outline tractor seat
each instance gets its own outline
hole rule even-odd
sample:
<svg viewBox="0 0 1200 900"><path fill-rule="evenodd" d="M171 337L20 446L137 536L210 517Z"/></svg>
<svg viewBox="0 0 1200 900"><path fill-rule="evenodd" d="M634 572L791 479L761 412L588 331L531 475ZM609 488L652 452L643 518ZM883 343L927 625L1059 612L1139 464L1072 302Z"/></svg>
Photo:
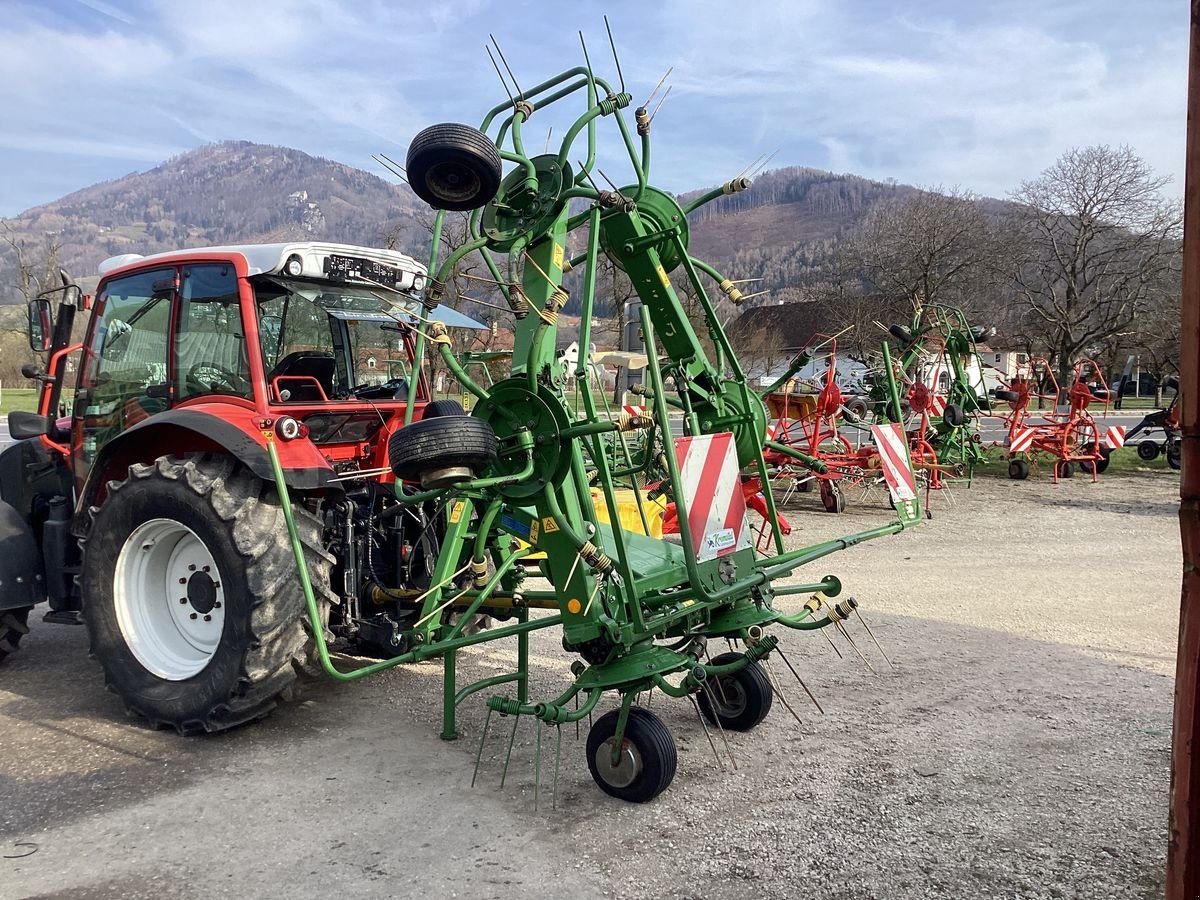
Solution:
<svg viewBox="0 0 1200 900"><path fill-rule="evenodd" d="M279 386L279 392L288 391L288 402L320 402L332 396L335 367L334 355L318 351L305 350L289 353L274 366L267 376L268 383L274 387L277 379L285 379Z"/></svg>

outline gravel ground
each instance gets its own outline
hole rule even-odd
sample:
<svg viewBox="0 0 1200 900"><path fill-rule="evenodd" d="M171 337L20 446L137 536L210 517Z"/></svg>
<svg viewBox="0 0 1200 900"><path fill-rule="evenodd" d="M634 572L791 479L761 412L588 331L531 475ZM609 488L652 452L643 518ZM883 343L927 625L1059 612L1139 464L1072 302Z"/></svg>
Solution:
<svg viewBox="0 0 1200 900"><path fill-rule="evenodd" d="M827 712L820 716L782 669L785 694L804 722L798 725L780 704L755 732L730 735L719 765L690 705L656 696L652 707L669 725L681 749L677 778L660 800L640 807L611 801L594 788L572 727L564 728L556 809L551 805L555 731L542 731L542 790L534 810L535 725L520 720L506 784L499 781L511 720L492 719L476 788L469 787L484 716L481 698L463 704L458 743L436 740L440 695L434 663L386 673L352 688L320 683L265 722L224 736L190 741L130 725L104 690L78 630L38 625L0 677L0 894L18 897L108 897L307 896L322 891L350 897L888 898L1145 898L1161 896L1165 855L1171 711L1180 565L1176 481L1164 475L1132 474L1060 483L987 479L934 496L932 521L898 537L876 541L817 564L802 577L837 572L897 667L892 673L857 622L850 631L879 674L867 670L840 636L841 659L818 633L787 633L782 644ZM842 517L820 513L811 493L790 506L794 545L869 527L888 515L879 493L852 501ZM534 639L535 698L559 692L570 662L549 630ZM462 658L459 677L490 674L507 662L507 650L483 648Z"/></svg>

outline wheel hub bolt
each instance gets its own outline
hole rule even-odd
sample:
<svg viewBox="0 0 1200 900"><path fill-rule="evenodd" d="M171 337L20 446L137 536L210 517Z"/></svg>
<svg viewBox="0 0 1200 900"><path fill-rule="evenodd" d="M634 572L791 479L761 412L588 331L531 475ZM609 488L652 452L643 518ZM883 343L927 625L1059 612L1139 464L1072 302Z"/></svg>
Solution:
<svg viewBox="0 0 1200 900"><path fill-rule="evenodd" d="M193 612L191 613L190 614L190 619L194 620L198 618L198 614L194 612Z"/></svg>
<svg viewBox="0 0 1200 900"><path fill-rule="evenodd" d="M203 572L207 573L210 571L210 567L206 565L202 567Z"/></svg>
<svg viewBox="0 0 1200 900"><path fill-rule="evenodd" d="M210 614L206 614L205 616L204 614L204 620L205 622L209 622L212 620L212 616Z"/></svg>
<svg viewBox="0 0 1200 900"><path fill-rule="evenodd" d="M215 603L214 601L214 608L221 608L222 605L220 601L216 601Z"/></svg>
<svg viewBox="0 0 1200 900"><path fill-rule="evenodd" d="M178 580L181 585L187 583L187 579L184 577L180 577Z"/></svg>
<svg viewBox="0 0 1200 900"><path fill-rule="evenodd" d="M190 571L195 571L197 567L193 564L189 564L188 569Z"/></svg>
<svg viewBox="0 0 1200 900"><path fill-rule="evenodd" d="M179 603L183 605L187 605L188 601L187 597L182 597L180 598L179 599Z"/></svg>

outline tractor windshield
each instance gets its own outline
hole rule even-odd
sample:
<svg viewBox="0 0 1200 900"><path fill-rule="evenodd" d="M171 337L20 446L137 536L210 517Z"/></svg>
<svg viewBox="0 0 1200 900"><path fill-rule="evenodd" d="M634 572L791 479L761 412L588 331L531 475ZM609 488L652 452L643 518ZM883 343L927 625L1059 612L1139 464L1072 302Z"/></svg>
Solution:
<svg viewBox="0 0 1200 900"><path fill-rule="evenodd" d="M382 291L350 285L320 283L272 277L252 278L255 292L260 346L272 399L288 401L317 401L354 396L366 388L392 382L391 399L404 399L410 362L403 337L404 308L393 304Z"/></svg>

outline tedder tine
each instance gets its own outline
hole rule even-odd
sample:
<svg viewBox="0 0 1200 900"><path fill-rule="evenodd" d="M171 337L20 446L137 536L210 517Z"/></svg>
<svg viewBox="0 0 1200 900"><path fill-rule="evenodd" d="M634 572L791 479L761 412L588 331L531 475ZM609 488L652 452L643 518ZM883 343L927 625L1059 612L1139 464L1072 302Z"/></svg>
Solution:
<svg viewBox="0 0 1200 900"><path fill-rule="evenodd" d="M733 771L737 772L737 764L723 727L718 716L714 716L714 720L726 750L730 758ZM706 679L704 683L704 689L708 691L710 703L715 707L717 706L716 699Z"/></svg>
<svg viewBox="0 0 1200 900"><path fill-rule="evenodd" d="M500 786L502 789L504 786L512 751L515 740L515 736L520 717L517 713L514 717L514 722L508 745Z"/></svg>
<svg viewBox="0 0 1200 900"><path fill-rule="evenodd" d="M853 606L854 613L885 660L894 673L896 668L880 644L869 625L861 614L857 606Z"/></svg>
<svg viewBox="0 0 1200 900"><path fill-rule="evenodd" d="M696 712L704 733L709 743L715 758L722 772L725 772L725 767L713 740L704 717L693 694L689 694L688 696Z"/></svg>
<svg viewBox="0 0 1200 900"><path fill-rule="evenodd" d="M471 782L471 787L475 786L483 749L484 747L492 713L492 709L489 705L487 708L487 715L485 718L485 724L482 730L479 748L477 752L473 774Z"/></svg>
<svg viewBox="0 0 1200 900"><path fill-rule="evenodd" d="M784 662L812 702L821 714L824 715L824 711L821 705L815 696L807 686L793 665L783 652L781 647L777 645L776 650Z"/></svg>
<svg viewBox="0 0 1200 900"><path fill-rule="evenodd" d="M779 680L776 676L768 660L764 658L761 662L776 693L782 703L798 724L802 726L803 722L788 700L783 690Z"/></svg>

